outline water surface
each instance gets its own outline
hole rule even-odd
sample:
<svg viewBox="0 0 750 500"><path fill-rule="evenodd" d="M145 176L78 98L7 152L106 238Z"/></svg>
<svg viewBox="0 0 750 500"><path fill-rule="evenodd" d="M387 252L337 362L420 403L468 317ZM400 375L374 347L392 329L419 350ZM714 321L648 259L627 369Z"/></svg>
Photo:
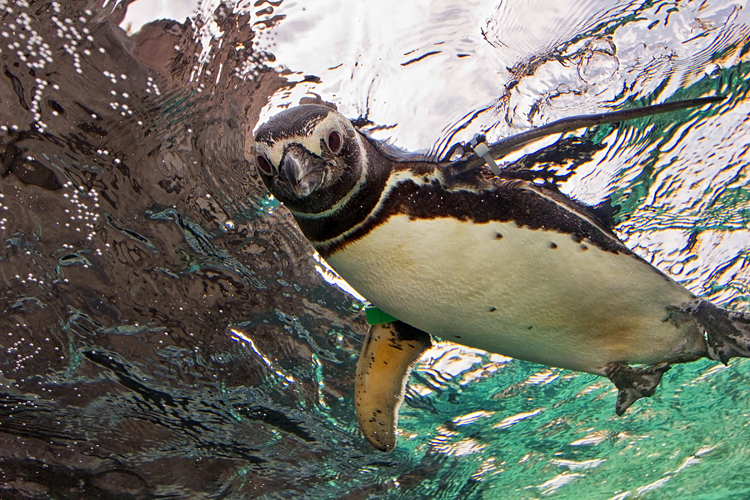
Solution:
<svg viewBox="0 0 750 500"><path fill-rule="evenodd" d="M731 309L747 309L749 268L747 55L750 47L750 23L745 2L557 2L398 2L202 2L189 19L154 21L135 33L126 2L0 2L0 153L2 157L0 216L2 298L0 302L0 486L3 498L653 498L746 498L750 487L746 478L750 365L735 359L728 368L707 360L671 369L653 398L640 401L621 419L614 415L615 390L607 380L442 343L424 357L415 372L401 415L399 447L390 455L373 451L359 434L353 409L353 375L365 327L360 301L334 285L283 207L267 196L252 166L252 131L267 117L314 91L381 140L435 157L480 131L495 139L568 115L718 94L727 100L708 107L548 139L507 160L507 168L529 168L583 202L620 204L617 231L630 247L694 291Z"/></svg>

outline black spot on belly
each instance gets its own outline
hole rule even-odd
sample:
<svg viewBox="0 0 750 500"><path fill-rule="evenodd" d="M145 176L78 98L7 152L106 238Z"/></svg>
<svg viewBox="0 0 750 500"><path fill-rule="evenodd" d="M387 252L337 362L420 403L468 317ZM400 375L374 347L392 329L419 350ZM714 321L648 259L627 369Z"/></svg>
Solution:
<svg viewBox="0 0 750 500"><path fill-rule="evenodd" d="M496 233L495 237L498 241L499 240L503 238L503 235L500 233Z"/></svg>
<svg viewBox="0 0 750 500"><path fill-rule="evenodd" d="M584 244L581 244L580 247L581 250L584 251L588 250L588 246Z"/></svg>
<svg viewBox="0 0 750 500"><path fill-rule="evenodd" d="M577 242L575 243L580 243L583 239L583 237L581 235L573 233L571 237L572 237L573 241Z"/></svg>
<svg viewBox="0 0 750 500"><path fill-rule="evenodd" d="M553 249L557 249L558 247L556 243L552 242L550 242L549 247L549 248Z"/></svg>
<svg viewBox="0 0 750 500"><path fill-rule="evenodd" d="M489 310L489 312L493 312L497 311L497 308L495 307L490 307Z"/></svg>

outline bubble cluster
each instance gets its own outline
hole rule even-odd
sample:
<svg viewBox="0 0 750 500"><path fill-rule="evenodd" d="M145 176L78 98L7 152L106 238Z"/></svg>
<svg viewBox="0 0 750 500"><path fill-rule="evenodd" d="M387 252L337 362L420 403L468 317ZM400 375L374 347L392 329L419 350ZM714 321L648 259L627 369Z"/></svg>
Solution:
<svg viewBox="0 0 750 500"><path fill-rule="evenodd" d="M120 115L124 117L128 116L132 116L133 112L128 104L122 103L118 101L113 101L109 103L110 108L116 111L120 110ZM111 90L110 93L113 97L120 97L126 100L131 96L126 92L119 93L115 90ZM112 83L116 83L116 79L112 79ZM108 72L105 71L105 76L108 76ZM121 77L125 77L125 75L121 75Z"/></svg>
<svg viewBox="0 0 750 500"><path fill-rule="evenodd" d="M94 41L93 37L87 27L76 28L76 23L84 25L87 21L87 17L81 16L75 20L68 18L60 20L57 16L52 16L51 21L57 26L57 37L67 41L62 45L64 51L73 57L73 63L75 70L78 74L82 74L81 54L79 52L79 46L86 42L90 43ZM53 6L54 11L59 13L59 5L54 1ZM86 55L90 55L90 50L86 49L82 51ZM88 16L93 15L89 9L84 12ZM101 53L105 52L103 48L99 48Z"/></svg>
<svg viewBox="0 0 750 500"><path fill-rule="evenodd" d="M256 78L261 74L262 70L267 63L275 61L275 57L271 53L264 51L257 52L254 52L238 67L233 70L236 77L246 80L252 80Z"/></svg>
<svg viewBox="0 0 750 500"><path fill-rule="evenodd" d="M32 273L28 273L26 277L22 278L18 275L14 276L18 279L19 279L22 284L33 283L39 285L44 285L45 283L43 279L35 277ZM30 251L25 253L30 254Z"/></svg>
<svg viewBox="0 0 750 500"><path fill-rule="evenodd" d="M85 186L79 186L76 190L73 183L69 181L62 186L66 188L74 188L72 194L64 193L63 197L69 200L74 207L73 209L65 209L65 213L69 215L70 221L63 224L67 228L73 228L77 232L86 232L86 240L91 241L96 234L95 225L98 222L100 214L90 210L93 210L85 201L91 201L94 209L98 209L100 205L97 191L93 189L86 191ZM108 154L108 151L97 151L101 154ZM82 227L75 227L82 224Z"/></svg>
<svg viewBox="0 0 750 500"><path fill-rule="evenodd" d="M0 32L0 40L4 41L0 47L0 54L5 47L29 68L31 74L47 70L49 65L54 62L54 49L32 25L32 17L24 9L29 9L29 3L24 0L10 4L0 0L0 8L10 19ZM48 5L52 14L50 18L56 36L62 40L62 50L72 57L72 64L77 74L83 74L83 56L90 56L94 39L90 31L85 25L94 14L89 8L76 18L61 17L61 3L53 2ZM59 86L43 78L35 77L32 100L27 109L33 114L33 126L40 132L45 133L48 126L42 119L42 111L41 102L46 89L51 86L55 90L59 90ZM10 130L16 131L20 128L16 125L3 125L0 131L5 134ZM51 110L53 116L59 116L58 110ZM99 52L105 53L105 48L99 48Z"/></svg>
<svg viewBox="0 0 750 500"><path fill-rule="evenodd" d="M0 213L0 230L5 231L6 229L6 225L8 221L7 217L5 216L5 212L8 211L8 207L4 204L1 202L4 200L5 196L4 194L0 193L0 210L4 211Z"/></svg>
<svg viewBox="0 0 750 500"><path fill-rule="evenodd" d="M41 352L41 346L35 346L33 342L27 342L25 338L21 337L13 343L10 347L6 349L6 354L8 358L14 358L14 366L13 371L18 371L24 367L24 363L34 358L33 357ZM30 353L24 354L23 352L24 348L34 348ZM8 336L12 338L13 334L9 332Z"/></svg>
<svg viewBox="0 0 750 500"><path fill-rule="evenodd" d="M40 104L44 90L49 84L49 82L36 77L35 82L37 86L34 92L34 95L32 99L31 110L34 114L34 119L38 124L40 128L46 128L46 125L41 120L41 109Z"/></svg>
<svg viewBox="0 0 750 500"><path fill-rule="evenodd" d="M156 96L160 96L162 94L161 93L158 86L154 82L152 77L148 77L147 82L147 86L146 93L150 93L149 94L153 92Z"/></svg>

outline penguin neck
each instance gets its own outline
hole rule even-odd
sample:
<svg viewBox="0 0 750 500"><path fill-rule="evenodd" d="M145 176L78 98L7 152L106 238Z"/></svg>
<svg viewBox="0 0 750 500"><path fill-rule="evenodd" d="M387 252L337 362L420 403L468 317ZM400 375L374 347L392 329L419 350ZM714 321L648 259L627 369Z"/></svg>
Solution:
<svg viewBox="0 0 750 500"><path fill-rule="evenodd" d="M301 230L314 246L338 237L365 220L376 207L394 168L402 168L398 163L382 156L366 137L358 136L358 140L360 144L360 176L357 182L333 204L323 210L313 213L291 211Z"/></svg>

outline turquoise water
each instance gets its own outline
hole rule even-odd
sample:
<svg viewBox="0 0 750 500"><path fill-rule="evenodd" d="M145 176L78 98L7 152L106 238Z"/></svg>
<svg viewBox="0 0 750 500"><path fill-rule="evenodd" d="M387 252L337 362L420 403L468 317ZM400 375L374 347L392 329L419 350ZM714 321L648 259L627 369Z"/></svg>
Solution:
<svg viewBox="0 0 750 500"><path fill-rule="evenodd" d="M371 449L359 432L353 408L353 374L366 327L360 301L334 284L283 207L267 196L251 164L252 132L258 122L311 90L336 103L347 116L369 118L368 131L397 145L437 155L479 130L497 138L568 115L716 94L728 96L720 105L554 137L507 161L506 168L532 168L579 200L594 204L609 196L619 208L617 232L630 247L694 291L728 308L748 310L748 53L750 30L744 3L574 2L549 11L541 4L465 2L384 6L387 17L354 2L336 18L337 2L204 4L188 22L162 21L131 35L118 28L126 4L0 2L0 149L4 174L0 180L0 292L0 498L588 498L748 498L749 363L733 359L729 367L707 360L671 368L652 398L638 401L622 418L614 416L615 390L608 380L440 343L421 360L411 379L401 417L398 449L387 455Z"/></svg>

